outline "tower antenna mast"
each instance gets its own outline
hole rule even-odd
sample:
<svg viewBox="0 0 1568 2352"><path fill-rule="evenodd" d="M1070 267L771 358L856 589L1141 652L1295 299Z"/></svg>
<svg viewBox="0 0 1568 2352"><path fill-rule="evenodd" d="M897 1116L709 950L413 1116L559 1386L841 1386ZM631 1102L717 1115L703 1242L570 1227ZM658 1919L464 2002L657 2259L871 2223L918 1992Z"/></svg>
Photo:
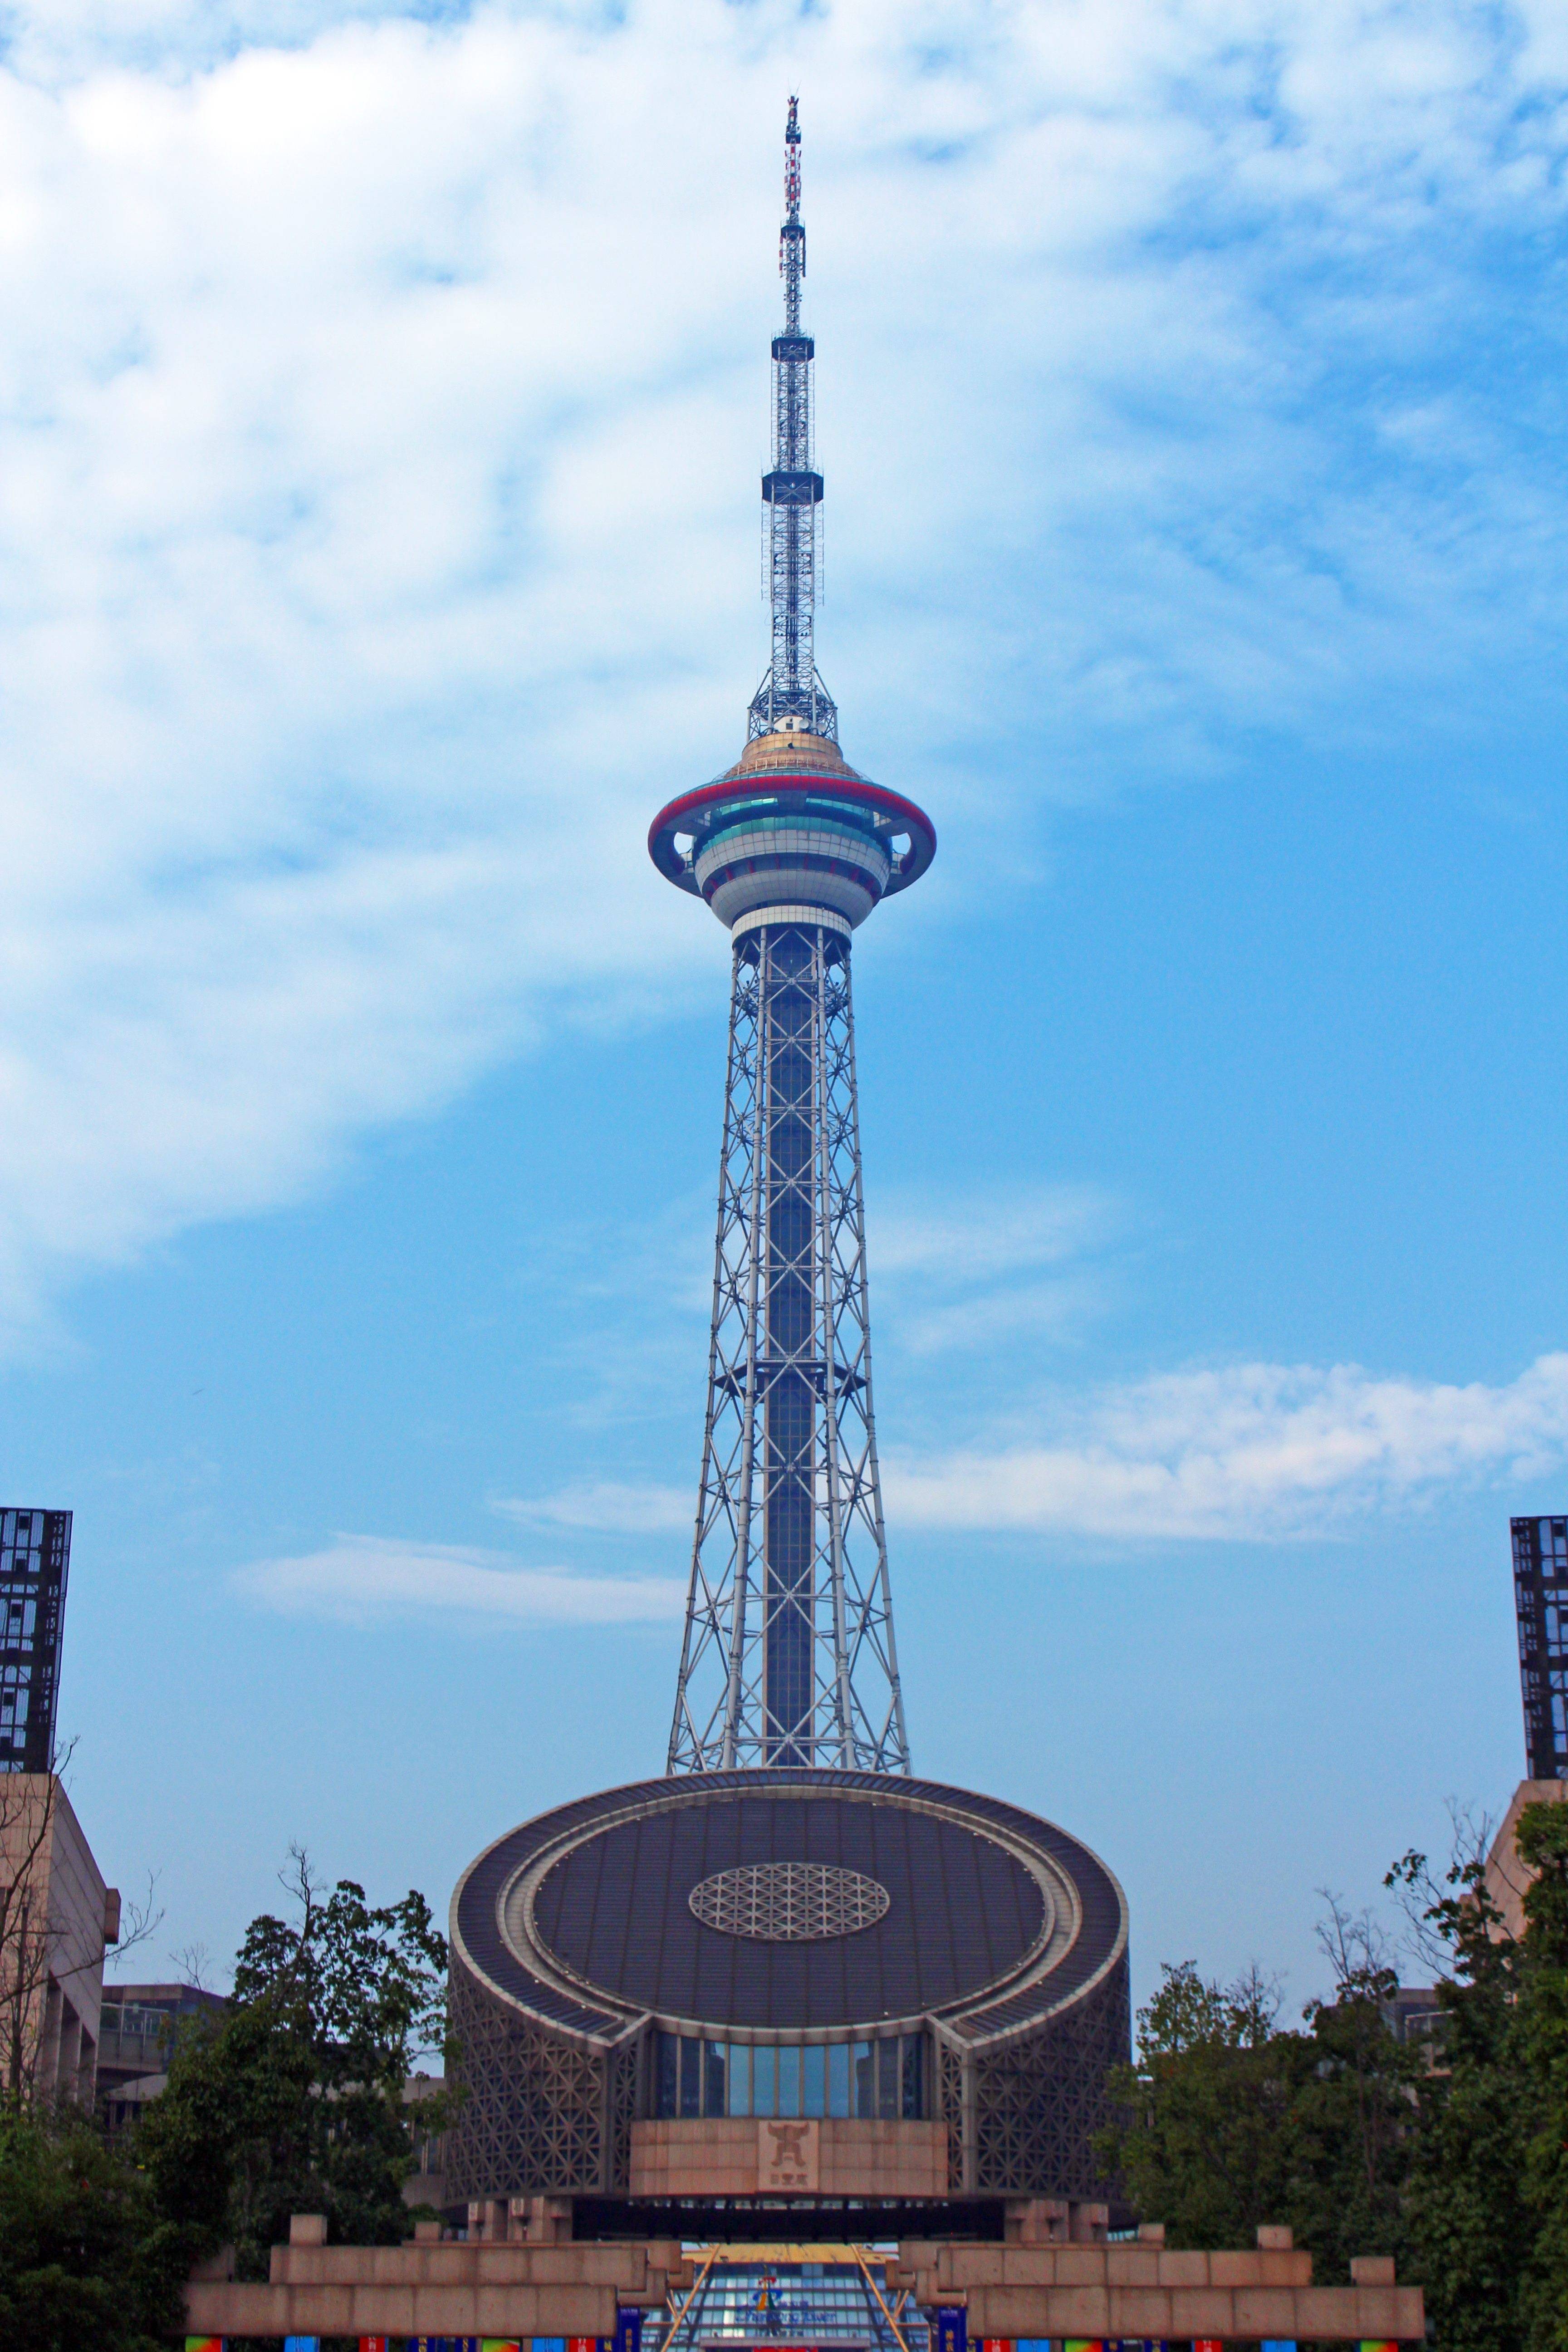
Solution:
<svg viewBox="0 0 1568 2352"><path fill-rule="evenodd" d="M805 228L801 219L801 142L797 98L791 96L785 131L784 219L780 235L780 271L784 282L784 330L773 340L773 390L772 465L762 484L764 571L773 626L770 666L749 708L749 738L755 740L786 719L832 742L837 740L837 711L815 667L814 615L821 554L819 510L824 494L823 478L814 466L815 340L801 328L802 287L806 267Z"/></svg>
<svg viewBox="0 0 1568 2352"><path fill-rule="evenodd" d="M746 750L726 774L668 803L649 829L649 854L668 881L703 899L732 936L732 982L706 1415L686 1623L668 1760L670 1773L784 1767L907 1774L910 1758L895 1641L876 1441L850 962L851 934L881 900L921 878L935 853L934 827L919 806L849 768L837 747L837 713L815 668L812 626L822 480L811 460L812 339L799 326L805 255L797 102L791 98L785 138L784 331L773 339L774 464L762 483L773 620L773 662L749 709Z"/></svg>

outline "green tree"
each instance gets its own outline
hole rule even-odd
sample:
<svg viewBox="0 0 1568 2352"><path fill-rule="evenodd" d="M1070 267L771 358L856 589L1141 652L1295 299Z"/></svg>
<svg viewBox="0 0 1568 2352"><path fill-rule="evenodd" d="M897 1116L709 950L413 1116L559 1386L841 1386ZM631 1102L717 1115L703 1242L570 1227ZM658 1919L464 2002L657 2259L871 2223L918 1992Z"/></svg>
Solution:
<svg viewBox="0 0 1568 2352"><path fill-rule="evenodd" d="M0 2340L38 2352L75 2352L89 2344L98 2352L153 2352L183 2328L182 2290L189 2262L184 2235L159 2215L150 2182L104 2141L87 2118L70 2108L53 2115L12 2101L0 2113Z"/></svg>
<svg viewBox="0 0 1568 2352"><path fill-rule="evenodd" d="M1398 1971L1369 1912L1352 1917L1329 1890L1319 1890L1328 1908L1317 1930L1320 1947L1333 1973L1333 1998L1308 2002L1304 2014L1310 2038L1308 2065L1298 2088L1290 2120L1290 2178L1282 2215L1314 2257L1315 2275L1326 2282L1348 2282L1350 2261L1358 2254L1386 2253L1402 2262L1409 2250L1406 2192L1425 2053L1399 2042L1390 2027L1390 2005L1398 1989Z"/></svg>
<svg viewBox="0 0 1568 2352"><path fill-rule="evenodd" d="M416 1891L392 1906L371 1907L360 1885L342 1880L327 1895L314 1881L306 1857L296 1850L289 1884L295 1916L289 1922L268 1914L251 1922L237 1959L232 2009L219 2025L184 2039L174 2053L167 2092L145 2111L134 2142L165 2212L203 2252L231 2242L240 2278L266 2277L270 2247L285 2239L294 2211L324 2212L332 2239L355 2243L393 2243L407 2233L409 2216L401 2190L415 2164L402 2092L420 2052L444 2046L445 1943ZM421 2128L439 2128L444 2117L422 2107Z"/></svg>
<svg viewBox="0 0 1568 2352"><path fill-rule="evenodd" d="M1524 1962L1519 1998L1518 2035L1531 2090L1525 2186L1537 2232L1522 2300L1530 2352L1568 2352L1568 1806L1556 1802L1528 1805L1521 1816L1516 1841L1518 1855L1535 1875L1524 1896Z"/></svg>
<svg viewBox="0 0 1568 2352"><path fill-rule="evenodd" d="M1487 1891L1484 1832L1459 1822L1453 1858L1442 1885L1431 1876L1424 1855L1407 1853L1385 1882L1402 1891L1437 1983L1444 2029L1436 2067L1421 2082L1406 2207L1413 2248L1411 2269L1424 2287L1430 2326L1442 2352L1524 2352L1524 2302L1538 2233L1526 2187L1523 2156L1535 2101L1521 2027L1521 1994L1530 1963Z"/></svg>
<svg viewBox="0 0 1568 2352"><path fill-rule="evenodd" d="M1349 2279L1349 2261L1359 2253L1404 2252L1409 2240L1404 2208L1420 2055L1403 2048L1389 2030L1385 2007L1396 1985L1368 1915L1352 1919L1332 1896L1320 1939L1335 1972L1335 1997L1308 2005L1306 2032L1279 2029L1278 1995L1256 1970L1228 1988L1203 1981L1193 1963L1164 1970L1161 1990L1140 2017L1136 2063L1111 2077L1121 2121L1101 2139L1101 2153L1141 2212L1164 2221L1172 2245L1223 2247L1251 2245L1260 2223L1285 2223L1314 2258L1317 2276L1329 2283Z"/></svg>
<svg viewBox="0 0 1568 2352"><path fill-rule="evenodd" d="M1258 2224L1286 2219L1291 2175L1291 2113L1310 2061L1307 2038L1277 2031L1278 1994L1256 1971L1227 1989L1204 1980L1190 1960L1162 1970L1163 1983L1147 2008L1139 2011L1136 2063L1113 2072L1110 2087L1121 2118L1100 2141L1100 2153L1141 2213L1164 2221L1171 2245L1219 2247L1250 2244Z"/></svg>

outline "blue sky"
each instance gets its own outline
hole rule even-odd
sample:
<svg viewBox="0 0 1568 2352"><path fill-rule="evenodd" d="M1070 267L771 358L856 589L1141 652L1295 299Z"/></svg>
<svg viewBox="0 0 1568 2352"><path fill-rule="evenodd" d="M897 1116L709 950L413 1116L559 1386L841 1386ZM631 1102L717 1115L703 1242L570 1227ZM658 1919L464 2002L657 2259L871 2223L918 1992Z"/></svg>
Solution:
<svg viewBox="0 0 1568 2352"><path fill-rule="evenodd" d="M1405 1846L1445 1847L1448 1800L1500 1811L1522 1767L1506 1517L1568 1501L1568 1265L1563 1235L1566 27L1560 10L1174 0L1073 5L492 6L449 12L59 1L10 12L0 79L0 808L9 903L0 942L0 1453L7 1497L77 1510L63 1701L78 1809L111 1877L157 1881L165 1920L139 1969L205 1944L216 1977L292 1838L383 1895L419 1884L440 1906L473 1852L531 1811L662 1763L698 1447L727 980L723 933L647 864L650 814L734 758L764 649L756 542L784 94L801 90L829 567L818 650L854 762L931 809L942 845L931 877L860 935L857 982L879 1390L899 1631L916 1768L1031 1803L1090 1840L1128 1886L1140 1988L1165 1959L1280 1970L1292 2004L1320 1988L1317 1887L1366 1901Z"/></svg>

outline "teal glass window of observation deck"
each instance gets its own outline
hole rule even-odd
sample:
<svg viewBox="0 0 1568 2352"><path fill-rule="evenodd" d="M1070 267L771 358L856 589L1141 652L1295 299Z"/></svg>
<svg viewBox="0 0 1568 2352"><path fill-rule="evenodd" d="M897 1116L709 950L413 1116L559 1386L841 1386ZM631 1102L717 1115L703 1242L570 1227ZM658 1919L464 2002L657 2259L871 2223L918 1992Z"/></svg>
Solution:
<svg viewBox="0 0 1568 2352"><path fill-rule="evenodd" d="M691 2118L725 2116L847 2117L919 2120L926 2115L925 2036L917 2034L826 2043L744 2044L659 2032L653 2038L653 2113L659 2117Z"/></svg>
<svg viewBox="0 0 1568 2352"><path fill-rule="evenodd" d="M772 796L725 804L711 813L706 828L698 837L698 849L705 849L734 832L823 830L847 835L858 842L872 841L885 847L885 826L880 833L873 814L850 804L805 795L792 795L787 802Z"/></svg>

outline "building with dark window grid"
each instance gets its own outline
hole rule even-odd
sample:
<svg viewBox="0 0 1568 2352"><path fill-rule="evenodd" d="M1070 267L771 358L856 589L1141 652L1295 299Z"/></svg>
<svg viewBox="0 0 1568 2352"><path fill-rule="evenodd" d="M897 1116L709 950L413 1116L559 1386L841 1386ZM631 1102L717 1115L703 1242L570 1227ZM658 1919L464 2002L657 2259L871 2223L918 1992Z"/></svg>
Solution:
<svg viewBox="0 0 1568 2352"><path fill-rule="evenodd" d="M1007 1804L910 1777L784 1769L662 1777L569 1804L504 1836L468 1869L452 1901L450 1994L466 2095L447 2142L447 2192L452 2201L551 2194L595 2200L595 2226L657 2226L657 2233L741 2235L761 2210L777 2236L782 2202L797 2234L856 2208L852 2237L909 2225L957 2200L1093 2195L1099 2179L1091 2137L1106 2119L1106 2072L1128 2052L1127 1908L1119 1885L1088 1848L1053 1825Z"/></svg>
<svg viewBox="0 0 1568 2352"><path fill-rule="evenodd" d="M62 1632L73 1517L69 1511L0 1508L0 1770L47 1774L53 1767Z"/></svg>
<svg viewBox="0 0 1568 2352"><path fill-rule="evenodd" d="M1511 1520L1515 1595L1529 1778L1534 1781L1568 1778L1568 1517L1513 1517Z"/></svg>

